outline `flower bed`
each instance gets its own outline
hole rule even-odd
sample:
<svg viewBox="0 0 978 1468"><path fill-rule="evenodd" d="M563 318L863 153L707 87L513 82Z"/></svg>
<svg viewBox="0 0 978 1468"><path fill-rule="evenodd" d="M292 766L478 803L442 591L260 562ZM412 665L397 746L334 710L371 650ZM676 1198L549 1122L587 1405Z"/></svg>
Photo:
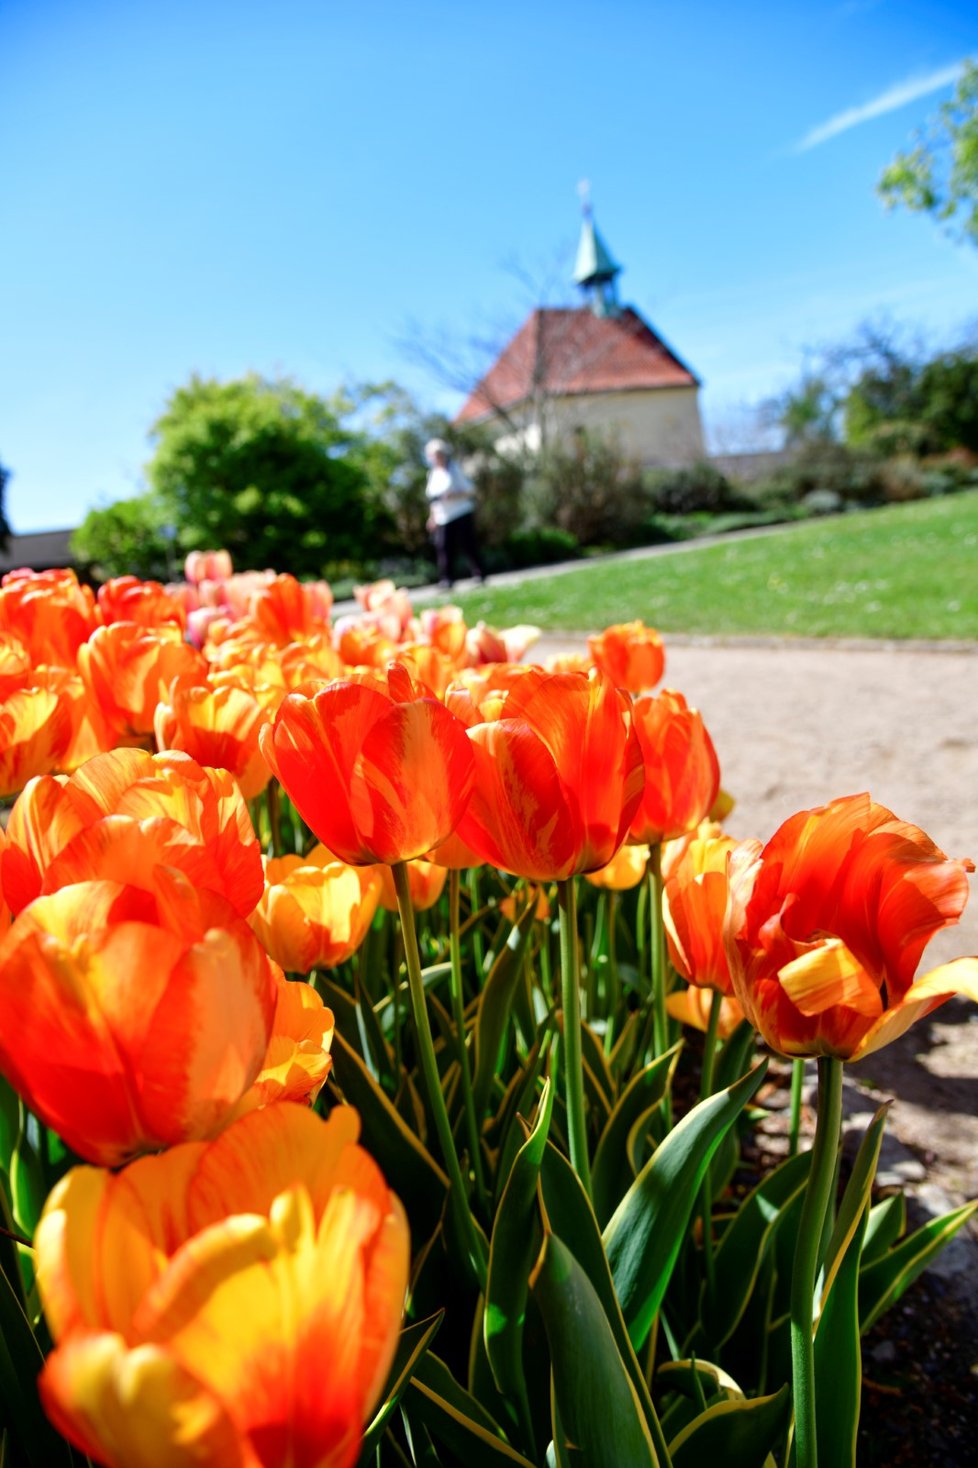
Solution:
<svg viewBox="0 0 978 1468"><path fill-rule="evenodd" d="M555 668L524 663L535 629L468 628L454 607L415 616L406 595L388 584L360 589L361 614L332 623L330 589L278 575L234 577L225 558L196 557L177 588L121 578L92 595L68 573L12 573L0 590L0 773L11 808L0 850L0 1028L4 1461L245 1464L522 1462L776 1465L853 1463L860 1402L860 1340L974 1210L968 1206L909 1234L899 1198L872 1195L885 1116L875 1116L843 1187L837 1169L842 1065L888 1042L955 992L978 996L978 959L961 959L916 976L928 937L961 915L971 868L863 794L790 816L765 846L723 835L728 804L709 732L678 691L654 692L668 660L658 636L638 623L612 628ZM765 1045L794 1063L789 1157L747 1182L737 1163L760 1117ZM819 1073L818 1127L811 1152L799 1148L802 1067L813 1057Z"/></svg>

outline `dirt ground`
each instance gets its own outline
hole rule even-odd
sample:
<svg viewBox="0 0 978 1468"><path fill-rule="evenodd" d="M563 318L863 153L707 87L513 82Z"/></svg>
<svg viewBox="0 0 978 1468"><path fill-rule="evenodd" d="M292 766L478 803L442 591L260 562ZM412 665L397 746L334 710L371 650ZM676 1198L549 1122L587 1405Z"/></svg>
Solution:
<svg viewBox="0 0 978 1468"><path fill-rule="evenodd" d="M679 689L702 713L718 750L724 786L738 802L726 825L734 836L767 839L790 814L863 789L902 818L921 826L949 856L978 856L978 646L667 639L665 686ZM946 1467L973 1462L975 1424L978 1420L978 1227L971 1225L869 1336L864 1347L865 1386L859 1463L887 1468L906 1463ZM893 1098L878 1182L906 1190L912 1220L919 1224L978 1196L978 1006L954 1000L889 1047L847 1069L846 1112L851 1133L860 1133L881 1101ZM962 924L938 934L924 956L924 968L963 954L978 954L978 896L975 880ZM547 639L530 656L582 644L583 638Z"/></svg>

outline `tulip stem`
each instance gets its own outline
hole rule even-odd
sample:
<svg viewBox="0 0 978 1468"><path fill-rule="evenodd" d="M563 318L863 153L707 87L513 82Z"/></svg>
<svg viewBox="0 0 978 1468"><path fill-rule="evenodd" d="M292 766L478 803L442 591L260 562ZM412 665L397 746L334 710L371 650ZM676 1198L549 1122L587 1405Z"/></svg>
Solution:
<svg viewBox="0 0 978 1468"><path fill-rule="evenodd" d="M484 1243L480 1237L472 1216L444 1099L429 1022L406 861L393 863L391 868L397 897L411 1005L422 1073L430 1107L443 1157L449 1176L458 1224L465 1240L470 1265L476 1284L484 1292L487 1275L487 1258Z"/></svg>
<svg viewBox="0 0 978 1468"><path fill-rule="evenodd" d="M458 1046L461 1084L471 1162L480 1204L487 1209L488 1205L482 1162L478 1123L476 1118L466 1040L460 933L460 871L454 868L449 871L449 901L451 980L451 1001Z"/></svg>
<svg viewBox="0 0 978 1468"><path fill-rule="evenodd" d="M647 871L648 878L651 963L650 967L653 1013L653 1040L655 1057L663 1056L669 1047L668 1016L666 1004L667 959L663 905L663 887L661 871L661 842L651 847ZM671 1096L668 1090L662 1101L662 1114L667 1130L671 1130L672 1122Z"/></svg>
<svg viewBox="0 0 978 1468"><path fill-rule="evenodd" d="M581 1031L579 959L578 947L576 886L572 877L558 882L561 965L561 996L563 1015L563 1061L570 1161L590 1199L592 1193L585 1117Z"/></svg>
<svg viewBox="0 0 978 1468"><path fill-rule="evenodd" d="M810 1171L796 1245L791 1290L791 1344L794 1408L796 1468L818 1468L813 1327L815 1285L824 1222L831 1199L841 1129L843 1062L835 1057L820 1056L818 1060L818 1108Z"/></svg>
<svg viewBox="0 0 978 1468"><path fill-rule="evenodd" d="M606 1002L607 1007L606 1020L605 1050L609 1055L613 1046L621 996L620 981L617 963L617 949L616 932L618 916L618 893L612 889L609 894L607 922L608 926Z"/></svg>
<svg viewBox="0 0 978 1468"><path fill-rule="evenodd" d="M283 854L281 836L281 813L280 794L281 788L277 779L273 776L270 780L267 787L267 797L272 855L276 859Z"/></svg>
<svg viewBox="0 0 978 1468"><path fill-rule="evenodd" d="M705 1039L701 1075L700 1097L703 1101L713 1094L716 1046L723 995L714 989L711 996L711 1005ZM703 1181L701 1191L701 1210L703 1237L703 1250L708 1296L712 1301L715 1286L715 1277L712 1232L712 1212L713 1202L711 1173L708 1165Z"/></svg>
<svg viewBox="0 0 978 1468"><path fill-rule="evenodd" d="M798 1152L805 1067L805 1057L795 1057L792 1062L788 1148L789 1156L795 1156Z"/></svg>

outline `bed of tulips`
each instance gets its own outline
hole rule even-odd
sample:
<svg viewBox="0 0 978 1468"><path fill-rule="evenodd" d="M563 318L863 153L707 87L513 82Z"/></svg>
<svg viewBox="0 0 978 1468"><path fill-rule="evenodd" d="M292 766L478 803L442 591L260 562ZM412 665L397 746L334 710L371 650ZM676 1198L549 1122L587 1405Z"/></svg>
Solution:
<svg viewBox="0 0 978 1468"><path fill-rule="evenodd" d="M854 1464L861 1381L859 1340L973 1211L967 1207L908 1234L902 1197L872 1192L884 1114L840 1166L842 1065L879 1047L956 992L978 999L978 958L963 958L917 977L928 938L961 915L972 862L946 857L923 832L859 794L789 817L765 845L728 838L717 756L699 713L660 685L666 659L659 637L637 623L609 629L561 667L523 663L534 629L467 628L455 607L414 614L406 596L387 583L361 589L361 614L332 622L329 588L271 574L238 576L221 553L189 558L186 582L169 588L121 577L93 594L66 571L6 576L0 602L0 1170L0 1464L45 1467L90 1461L119 1467L493 1464L759 1468ZM762 1107L768 1049L793 1062L788 1155L766 1171L743 1160ZM815 1140L799 1140L804 1065L819 1071Z"/></svg>

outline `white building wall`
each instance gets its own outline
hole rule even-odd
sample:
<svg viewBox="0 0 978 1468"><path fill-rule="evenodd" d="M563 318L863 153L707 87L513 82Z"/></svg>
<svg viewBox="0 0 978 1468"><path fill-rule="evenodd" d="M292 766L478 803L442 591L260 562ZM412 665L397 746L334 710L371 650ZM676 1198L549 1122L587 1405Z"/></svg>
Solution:
<svg viewBox="0 0 978 1468"><path fill-rule="evenodd" d="M614 436L624 456L644 466L670 466L690 463L704 457L705 449L696 386L583 395L555 399L548 405L557 435L566 442L576 429L603 432Z"/></svg>
<svg viewBox="0 0 978 1468"><path fill-rule="evenodd" d="M511 413L514 427L500 424L501 432L495 444L500 452L537 451L543 438L570 446L575 430L600 432L614 438L624 456L644 466L672 466L692 463L706 456L698 402L698 389L694 386L675 387L554 397L545 403L546 425L542 436L540 424L526 411Z"/></svg>

